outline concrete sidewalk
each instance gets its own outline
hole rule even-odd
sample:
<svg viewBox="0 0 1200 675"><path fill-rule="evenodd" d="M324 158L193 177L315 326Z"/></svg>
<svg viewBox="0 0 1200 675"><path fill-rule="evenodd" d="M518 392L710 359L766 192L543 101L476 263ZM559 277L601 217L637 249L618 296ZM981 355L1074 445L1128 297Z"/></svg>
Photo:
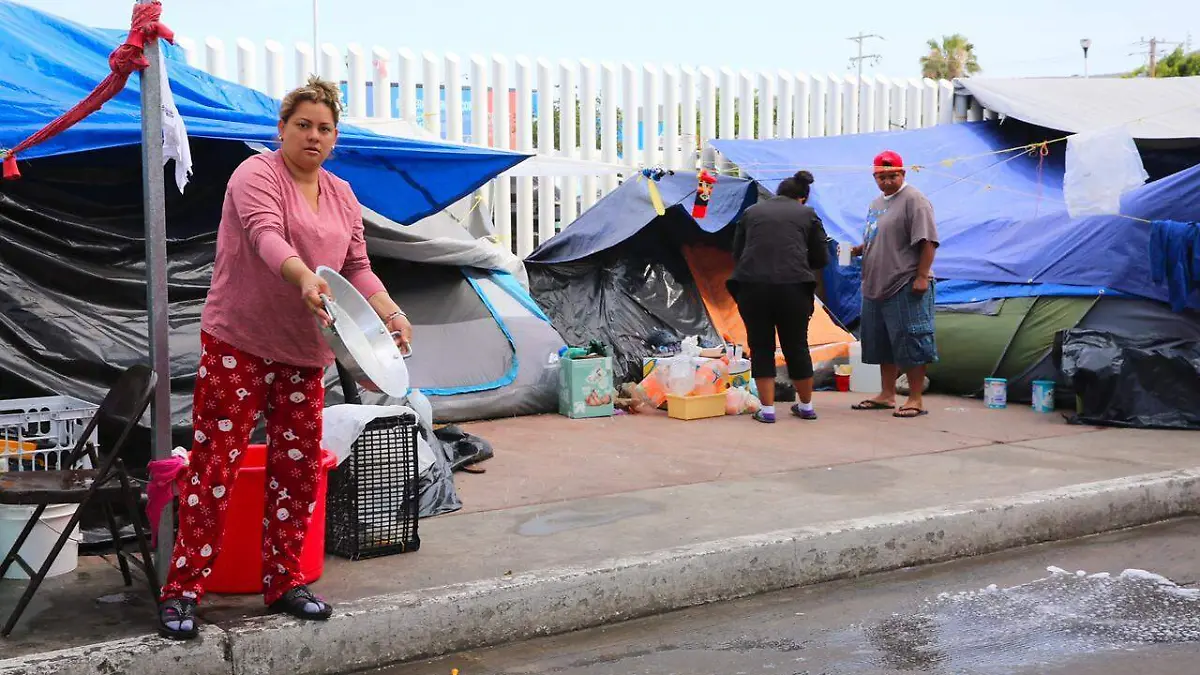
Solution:
<svg viewBox="0 0 1200 675"><path fill-rule="evenodd" d="M0 673L166 672L186 661L188 673L337 673L585 627L727 598L1152 522L1197 511L1195 437L1185 432L1101 430L1066 425L1056 415L1037 415L1027 409L988 410L976 401L930 397L930 416L900 421L885 413L850 411L848 395L824 394L818 423L784 419L774 426L756 425L743 417L680 423L658 415L570 421L556 416L499 421L470 426L497 448L486 474L455 476L466 508L460 513L422 521L420 552L355 563L330 558L316 590L339 605L335 620L317 626L264 615L258 598L209 596L203 606L203 639L191 644L172 644L152 636L153 604L140 587L125 589L112 565L82 558L79 573L48 582L12 637L0 643ZM21 582L0 581L0 608L9 609L22 589Z"/></svg>

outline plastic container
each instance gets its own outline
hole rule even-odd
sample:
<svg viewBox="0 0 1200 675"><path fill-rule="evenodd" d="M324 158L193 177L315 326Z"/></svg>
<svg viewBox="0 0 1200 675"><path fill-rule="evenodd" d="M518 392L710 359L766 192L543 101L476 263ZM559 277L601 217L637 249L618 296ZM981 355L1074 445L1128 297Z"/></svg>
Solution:
<svg viewBox="0 0 1200 675"><path fill-rule="evenodd" d="M834 377L835 383L835 387L838 392L850 392L850 382L852 375L835 374Z"/></svg>
<svg viewBox="0 0 1200 675"><path fill-rule="evenodd" d="M1005 378L986 378L984 384L984 400L987 407L994 409L1002 409L1007 407L1007 383Z"/></svg>
<svg viewBox="0 0 1200 675"><path fill-rule="evenodd" d="M684 396L668 395L668 416L673 419L692 420L720 417L726 415L726 393L722 392L717 394L701 396Z"/></svg>
<svg viewBox="0 0 1200 675"><path fill-rule="evenodd" d="M1055 382L1048 380L1037 380L1032 382L1032 407L1035 412L1042 413L1053 413L1055 409Z"/></svg>
<svg viewBox="0 0 1200 675"><path fill-rule="evenodd" d="M20 553L23 559L35 570L40 568L56 541L75 513L78 505L72 504L49 505L22 547ZM36 507L28 506L0 505L0 558L7 554L24 528ZM51 566L47 576L56 577L74 571L78 564L78 549L81 539L80 529L78 525ZM26 580L30 578L19 565L14 563L5 574L5 579Z"/></svg>
<svg viewBox="0 0 1200 675"><path fill-rule="evenodd" d="M205 585L207 592L222 594L257 594L263 591L263 543L264 533L263 518L266 495L266 445L248 445L231 493L220 550ZM316 507L312 515L300 556L300 575L304 583L310 583L320 578L323 573L325 556L326 516L326 498L329 472L338 464L336 458L330 451L323 451L322 471L319 478L315 497Z"/></svg>
<svg viewBox="0 0 1200 675"><path fill-rule="evenodd" d="M876 365L863 363L861 342L856 341L850 345L849 365L852 369L849 383L850 391L861 393L874 394L882 392L882 379L880 367Z"/></svg>

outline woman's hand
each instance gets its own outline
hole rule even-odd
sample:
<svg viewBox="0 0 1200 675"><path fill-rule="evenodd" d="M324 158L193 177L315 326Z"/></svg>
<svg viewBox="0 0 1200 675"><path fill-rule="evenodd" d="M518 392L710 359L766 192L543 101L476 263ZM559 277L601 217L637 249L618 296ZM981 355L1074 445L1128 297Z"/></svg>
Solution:
<svg viewBox="0 0 1200 675"><path fill-rule="evenodd" d="M411 350L412 338L412 327L407 317L402 314L397 314L387 321L386 326L389 332L393 334L393 338L397 346L403 353L407 353Z"/></svg>
<svg viewBox="0 0 1200 675"><path fill-rule="evenodd" d="M303 299L308 307L321 321L324 327L329 327L332 323L332 318L325 310L322 295L332 298L332 292L327 281L315 273L310 271L307 275L302 276L299 285Z"/></svg>

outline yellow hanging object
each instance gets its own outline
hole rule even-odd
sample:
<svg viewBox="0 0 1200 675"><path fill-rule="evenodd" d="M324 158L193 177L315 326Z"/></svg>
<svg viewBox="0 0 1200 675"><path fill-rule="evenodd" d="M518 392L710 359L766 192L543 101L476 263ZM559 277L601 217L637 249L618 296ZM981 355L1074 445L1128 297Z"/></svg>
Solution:
<svg viewBox="0 0 1200 675"><path fill-rule="evenodd" d="M648 190L651 201L657 215L662 216L666 214L666 209L656 183L653 179L648 179Z"/></svg>
<svg viewBox="0 0 1200 675"><path fill-rule="evenodd" d="M956 160L952 158L950 159L945 159L941 161L942 166L949 168L953 166L956 162Z"/></svg>

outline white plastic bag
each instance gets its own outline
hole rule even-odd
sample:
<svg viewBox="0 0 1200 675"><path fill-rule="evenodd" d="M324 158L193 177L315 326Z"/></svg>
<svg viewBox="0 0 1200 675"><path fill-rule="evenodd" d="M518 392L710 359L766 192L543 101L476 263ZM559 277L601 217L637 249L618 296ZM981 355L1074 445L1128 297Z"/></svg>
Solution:
<svg viewBox="0 0 1200 675"><path fill-rule="evenodd" d="M1125 127L1115 127L1108 129L1071 135L1067 141L1063 191L1069 214L1073 218L1098 215L1115 215L1120 213L1122 195L1132 189L1144 184L1149 177L1133 138Z"/></svg>
<svg viewBox="0 0 1200 675"><path fill-rule="evenodd" d="M324 412L322 446L336 456L338 466L349 457L353 444L358 438L367 424L376 418L411 414L419 417L418 411L406 406L387 406L340 404L326 408ZM432 450L422 437L418 434L418 475L424 475L434 462Z"/></svg>

